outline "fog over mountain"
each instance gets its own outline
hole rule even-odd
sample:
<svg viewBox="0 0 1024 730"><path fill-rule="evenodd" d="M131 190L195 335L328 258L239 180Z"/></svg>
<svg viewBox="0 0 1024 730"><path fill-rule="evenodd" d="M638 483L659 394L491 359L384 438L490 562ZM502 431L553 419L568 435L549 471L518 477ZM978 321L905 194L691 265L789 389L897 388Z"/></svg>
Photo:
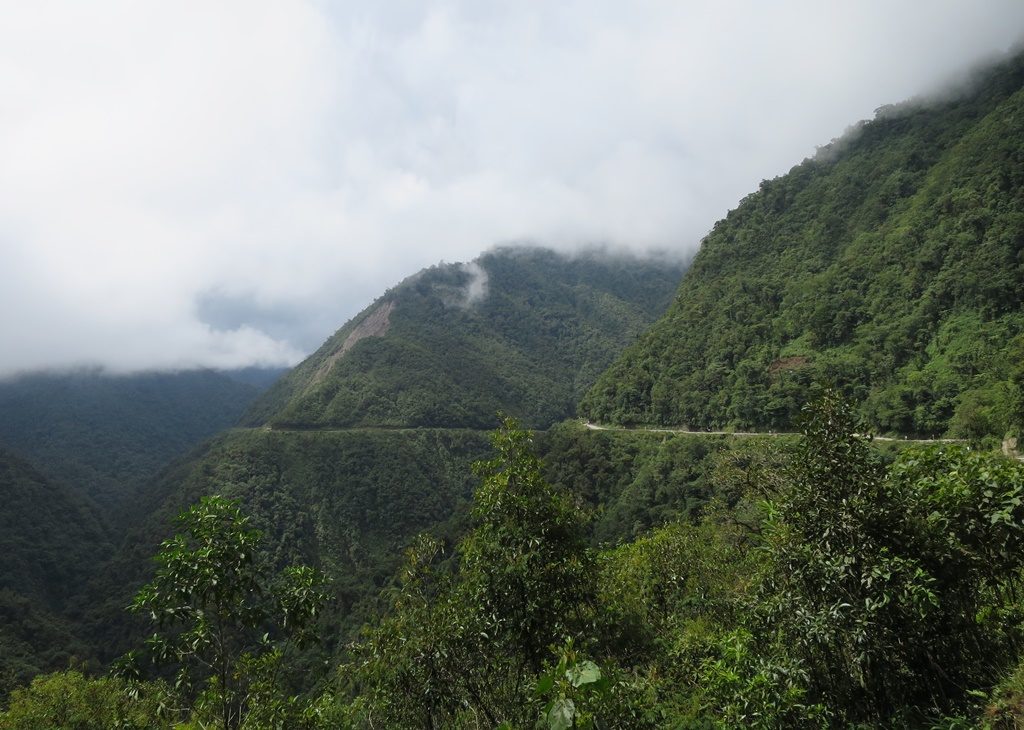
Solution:
<svg viewBox="0 0 1024 730"><path fill-rule="evenodd" d="M568 251L590 243L687 255L720 217L764 178L777 176L883 104L962 83L970 69L1019 43L1024 33L1024 5L1017 0L937 1L924 6L915 0L828 4L803 0L780 2L515 3L504 7L473 2L376 3L254 2L147 4L105 1L5 3L0 43L0 375L27 369L98 365L114 370L294 363L393 282L439 260L469 261L495 242L527 240Z"/></svg>

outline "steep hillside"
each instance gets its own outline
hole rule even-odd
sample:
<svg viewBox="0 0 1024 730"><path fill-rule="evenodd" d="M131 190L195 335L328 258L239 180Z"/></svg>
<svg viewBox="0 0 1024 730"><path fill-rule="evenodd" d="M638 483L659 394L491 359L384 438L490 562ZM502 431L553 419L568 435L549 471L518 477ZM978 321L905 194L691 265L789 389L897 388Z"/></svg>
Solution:
<svg viewBox="0 0 1024 730"><path fill-rule="evenodd" d="M82 655L82 643L69 628L68 617L80 616L83 608L72 601L90 569L111 551L110 537L96 509L71 491L48 480L29 465L6 451L0 450L0 609L0 697L12 678L23 680L42 669L57 668L75 654Z"/></svg>
<svg viewBox="0 0 1024 730"><path fill-rule="evenodd" d="M331 577L335 599L329 611L331 627L323 651L337 650L381 610L380 587L390 584L404 552L418 533L429 532L450 545L466 530L470 495L478 482L471 465L492 455L488 431L472 429L256 429L233 429L215 438L195 460L182 462L164 474L154 490L167 496L158 504L139 510L145 515L82 602L91 607L88 635L101 638L98 654L108 660L139 640L138 630L123 610L131 595L152 573L151 557L168 532L173 516L206 494L216 494L239 499L270 546L265 558L277 567L299 562L315 565ZM724 437L590 431L572 421L537 434L537 445L546 462L545 477L571 493L593 518L587 529L594 544L617 544L675 519L693 517L712 494L710 476L720 454L752 444Z"/></svg>
<svg viewBox="0 0 1024 730"><path fill-rule="evenodd" d="M121 644L130 631L122 611L128 596L148 575L152 555L177 512L204 495L215 493L239 498L270 542L269 559L278 565L301 560L318 566L332 576L338 601L331 612L344 627L334 637L340 642L372 614L379 586L391 577L404 550L416 534L427 529L446 536L458 534L475 480L470 465L489 453L487 432L497 426L499 409L543 427L572 413L573 404L614 356L663 310L681 275L681 264L594 254L569 258L541 249L498 249L469 265L440 265L417 274L386 293L262 396L245 419L249 426L229 430L163 474L137 508L139 523L103 576L93 585L88 603L100 607L91 622L109 648Z"/></svg>
<svg viewBox="0 0 1024 730"><path fill-rule="evenodd" d="M98 654L109 660L141 638L124 609L139 586L151 577L153 566L150 560L169 533L174 516L204 495L215 494L238 499L266 538L268 553L262 557L278 568L297 562L315 565L331 577L334 600L329 614L345 628L333 632L327 650L346 639L373 614L377 591L394 573L403 552L416 534L429 529L441 535L458 532L458 519L475 482L470 465L488 454L487 433L468 430L446 429L354 429L341 431L238 429L219 435L194 460L180 463L163 475L155 488L166 496L130 533L113 560L92 584L83 602L91 607L88 634L101 638Z"/></svg>
<svg viewBox="0 0 1024 730"><path fill-rule="evenodd" d="M28 459L46 475L87 496L105 509L116 509L121 502L135 500L135 488L158 473L167 463L217 432L234 424L261 389L223 373L200 371L113 376L85 371L67 374L32 374L0 382L0 442ZM253 370L240 374L247 379L259 375Z"/></svg>
<svg viewBox="0 0 1024 730"><path fill-rule="evenodd" d="M681 264L592 254L569 258L541 249L502 248L487 253L471 264L444 264L424 270L393 288L335 334L317 352L282 379L254 405L245 420L250 426L268 423L274 427L387 427L410 426L490 428L499 409L541 427L573 414L575 403L614 356L665 309L682 273Z"/></svg>
<svg viewBox="0 0 1024 730"><path fill-rule="evenodd" d="M838 382L861 403L872 426L886 432L966 436L1001 435L1022 425L1021 385L1024 378L1024 56L991 71L956 98L889 106L780 178L764 182L708 234L669 311L605 373L582 401L581 411L596 421L687 424L693 427L788 427L814 381Z"/></svg>

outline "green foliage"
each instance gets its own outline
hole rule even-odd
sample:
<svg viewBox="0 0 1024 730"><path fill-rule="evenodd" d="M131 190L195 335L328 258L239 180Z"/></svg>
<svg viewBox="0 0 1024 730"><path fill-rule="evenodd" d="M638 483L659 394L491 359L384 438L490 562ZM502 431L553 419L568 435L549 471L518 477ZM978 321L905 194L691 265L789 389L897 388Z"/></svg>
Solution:
<svg viewBox="0 0 1024 730"><path fill-rule="evenodd" d="M7 452L0 450L0 491L3 495L4 507L0 514L0 589L6 589L40 600L43 606L59 609L71 592L80 586L83 577L80 571L81 564L94 565L109 548L109 529L89 502L64 486L50 481L28 464Z"/></svg>
<svg viewBox="0 0 1024 730"><path fill-rule="evenodd" d="M537 727L553 730L566 730L570 728L593 729L611 727L637 727L649 725L641 684L630 678L613 666L606 666L604 670L577 650L571 638L557 652L558 660L539 676L534 687L534 696L541 704Z"/></svg>
<svg viewBox="0 0 1024 730"><path fill-rule="evenodd" d="M709 504L699 524L671 524L600 555L595 632L609 662L630 667L642 687L651 723L678 727L972 726L991 687L1020 660L1022 612L1019 598L1024 464L959 446L903 448L891 463L873 449L854 410L833 391L808 411L800 443L782 450L736 449L720 453L713 476L723 494L746 493L735 505ZM1008 679L990 701L989 718L1016 717L1016 685Z"/></svg>
<svg viewBox="0 0 1024 730"><path fill-rule="evenodd" d="M807 694L850 722L910 723L963 710L975 703L970 691L987 687L1013 662L1022 645L1018 628L1022 615L1015 599L1022 554L1016 542L1024 524L1021 508L1024 468L999 456L979 454L960 447L902 452L888 470L873 453L852 408L831 391L809 412L802 442L794 454L781 488L765 503L766 518L762 532L765 560L751 604L752 631L766 643L761 656L774 662L795 663L806 673Z"/></svg>
<svg viewBox="0 0 1024 730"><path fill-rule="evenodd" d="M756 548L756 535L719 504L711 506L700 524L673 523L655 530L635 541L604 552L600 559L597 630L606 651L622 666L631 667L637 691L643 698L642 726L703 727L757 724L780 726L792 721L806 705L794 691L783 691L784 685L763 680L770 668L759 665L752 651L739 652L747 647L741 627L746 612L744 601L762 555ZM762 688L759 698L740 689L748 685ZM731 702L739 694L748 702L734 708ZM769 690L781 692L776 697Z"/></svg>
<svg viewBox="0 0 1024 730"><path fill-rule="evenodd" d="M123 635L123 604L133 586L92 593L89 587L121 540L125 513L142 515L153 506L152 494L140 500L139 489L164 465L216 431L232 424L259 391L222 374L207 371L119 376L87 371L65 374L33 374L0 381L0 440L31 460L32 466L0 447L0 493L4 497L0 515L0 698L10 689L6 674L23 683L36 673L64 668L72 657L97 669L109 652L108 636ZM95 625L102 605L102 628ZM115 579L122 582L127 575L120 571Z"/></svg>
<svg viewBox="0 0 1024 730"><path fill-rule="evenodd" d="M767 624L781 631L800 657L817 671L816 679L831 702L843 707L863 707L866 712L883 714L906 703L907 694L922 692L922 696L908 698L918 703L938 689L922 686L920 672L925 655L933 650L926 635L907 646L906 635L918 636L934 623L939 601L933 577L902 541L909 530L904 494L885 488L883 466L871 451L858 421L838 395L830 392L808 416L803 438L793 461L789 482L767 506L764 546L770 558L760 597Z"/></svg>
<svg viewBox="0 0 1024 730"><path fill-rule="evenodd" d="M474 610L484 621L481 630L493 647L498 636L509 651L521 654L528 667L536 671L547 654L549 646L572 634L573 628L582 618L578 608L589 598L592 575L581 514L566 493L552 489L542 478L540 461L533 455L532 438L507 417L491 439L496 458L476 464L476 472L484 480L474 495L473 516L477 526L459 543L461 588L475 604Z"/></svg>
<svg viewBox="0 0 1024 730"><path fill-rule="evenodd" d="M297 431L235 430L217 439L194 461L168 473L153 489L166 495L164 504L130 533L112 565L90 593L94 623L102 627L112 647L125 652L123 606L145 580L145 557L156 552L173 516L205 494L218 493L241 502L253 528L263 533L259 555L279 571L295 563L315 566L331 579L332 602L325 610L325 631L310 662L326 660L337 647L351 640L360 627L387 604L377 596L400 567L402 551L418 533L428 530L443 540L452 541L465 531L473 485L471 464L488 453L488 434L471 431L422 429L406 431L359 429L343 431ZM313 664L309 671L316 676L324 671Z"/></svg>
<svg viewBox="0 0 1024 730"><path fill-rule="evenodd" d="M122 617L122 605L143 581L144 557L157 549L167 519L204 494L220 493L243 500L253 526L265 533L261 556L279 569L296 561L317 565L333 578L337 607L332 609L330 637L307 658L312 670L378 610L377 593L397 568L401 546L426 528L450 542L465 532L471 483L468 465L485 453L484 435L460 430L307 432L237 430L223 435L188 462L179 463L152 484L133 510L138 516L117 554L77 602L90 639L94 636L103 660L123 652L140 627ZM339 401L342 412L391 408L391 393L404 392L396 412L423 414L427 394L446 408L455 403L456 423L489 421L496 407L517 401L510 409L559 415L567 410L617 350L659 312L680 274L678 264L643 262L593 255L571 260L548 252L501 250L482 259L489 277L489 296L470 307L461 296L469 275L462 267L438 267L392 292L398 301L389 332L398 349L384 352L383 360L360 350L381 346L383 338L368 337L348 354L368 358L387 376L379 382L389 393L364 392L358 403ZM106 379L84 375L70 384L66 414L94 427L87 430L128 447L136 442L109 431L116 422L138 434L160 434L138 419L134 405L147 407L150 417L161 412L161 394L174 386L155 378L127 382L129 407L105 397ZM5 644L13 658L33 655L20 633ZM21 392L44 394L57 386L33 380L20 383ZM96 448L95 460L123 466L135 462ZM19 679L52 665L18 660ZM439 388L425 373L457 377L458 383ZM70 437L67 464L88 450ZM191 434L191 422L185 418L171 423L177 434ZM211 388L206 401L228 411ZM61 638L60 645L72 649L78 642ZM422 367L425 357L438 360L430 367ZM93 416L106 424L97 428Z"/></svg>
<svg viewBox="0 0 1024 730"><path fill-rule="evenodd" d="M724 437L601 431L588 430L575 422L566 422L538 436L538 447L545 461L545 479L582 498L594 510L591 527L592 541L596 544L614 544L639 537L651 529L684 518L694 518L713 494L712 478L720 454L743 446Z"/></svg>
<svg viewBox="0 0 1024 730"><path fill-rule="evenodd" d="M0 711L0 730L146 730L158 730L172 727L172 723L161 710L168 690L160 684L130 684L123 680L112 678L87 678L75 669L36 677L29 686L12 692L7 711Z"/></svg>
<svg viewBox="0 0 1024 730"><path fill-rule="evenodd" d="M839 396L829 392L808 416L800 443L596 433L566 424L543 438L546 455L564 462L545 466L534 456L532 438L509 420L493 437L494 456L476 466L479 478L468 523L414 540L396 586L384 589L390 608L349 650L335 688L312 703L280 683L296 656L258 649L242 652L230 680L245 697L247 726L258 727L665 727L818 727L852 723L898 726L965 723L976 716L989 690L1018 661L1022 615L1016 600L1024 467L965 447L902 448L893 460L872 448L857 417ZM331 511L317 515L318 544L279 532L255 553L281 566L297 555L338 556L325 534L339 515L371 534L387 522L386 504L412 491L379 492L406 474L397 464L436 461L421 477L424 490L449 488L471 449L451 431L292 433L271 431L238 432L215 446L218 455L193 473L193 488L221 482L256 508L251 526L304 522L300 505L331 503ZM620 502L629 491L642 493L636 505L694 505L662 513L665 525L595 554L581 505ZM211 681L193 704L192 722L215 722L224 683ZM391 534L396 541L421 518L390 511L402 526ZM1004 715L1015 701L1010 687L994 695ZM303 613L287 601L265 604L291 616ZM343 467L336 485L315 475ZM359 473L373 474L377 492L353 477ZM302 587L303 570L285 576ZM671 484L653 493L637 486Z"/></svg>
<svg viewBox="0 0 1024 730"><path fill-rule="evenodd" d="M37 598L29 598L3 588L0 592L0 705L12 689L27 683L35 676L62 666L67 667L69 662L95 669L100 669L88 661L92 648L92 642L82 636L69 618L48 608Z"/></svg>
<svg viewBox="0 0 1024 730"><path fill-rule="evenodd" d="M250 714L262 717L272 727L285 721L291 700L279 698L275 679L286 646L314 639L313 626L327 597L323 577L307 567L291 567L275 582L263 572L257 558L261 534L249 526L237 503L218 496L205 497L177 519L181 533L164 542L156 560L158 567L155 579L139 591L130 610L146 614L158 630L146 643L154 662L179 668L174 688L185 698L191 697L194 678L204 679L207 684L196 705L200 717L208 715L223 730L251 725ZM258 630L276 620L284 637L274 643L268 633L257 639ZM120 666L122 673L133 672L136 657L130 654Z"/></svg>
<svg viewBox="0 0 1024 730"><path fill-rule="evenodd" d="M283 378L252 407L246 423L288 427L412 426L490 428L495 412L504 411L540 428L573 414L577 400L613 358L665 309L683 271L679 262L644 260L598 253L583 254L570 258L543 249L499 248L481 256L472 266L444 264L422 271L399 284L343 327L314 354ZM487 281L479 298L470 298L471 283L482 271Z"/></svg>
<svg viewBox="0 0 1024 730"><path fill-rule="evenodd" d="M89 642L75 631L73 622L82 612L72 597L82 588L87 572L112 548L109 530L89 502L62 485L51 482L29 465L0 449L0 494L4 498L0 514L0 702L13 685L27 681L37 673L65 667L73 655L86 660L92 654Z"/></svg>
<svg viewBox="0 0 1024 730"><path fill-rule="evenodd" d="M720 727L785 728L824 728L830 726L828 709L822 704L810 704L808 686L811 682L810 674L799 661L788 656L785 651L760 651L750 632L741 628L724 634L719 638L713 654L704 659L698 670L702 708Z"/></svg>
<svg viewBox="0 0 1024 730"><path fill-rule="evenodd" d="M752 561L758 556L749 552L750 537L744 528L731 521L721 521L721 512L718 517L710 516L699 524L674 523L653 531L635 541L604 552L600 556L599 590L600 624L605 640L619 657L629 661L642 661L661 651L683 635L692 636L710 624L732 625L736 620L738 597L743 592L747 574L752 571Z"/></svg>
<svg viewBox="0 0 1024 730"><path fill-rule="evenodd" d="M1024 662L1021 662L999 682L989 698L983 715L985 727L1000 728L1018 728L1024 721Z"/></svg>
<svg viewBox="0 0 1024 730"><path fill-rule="evenodd" d="M564 493L551 488L541 477L542 467L532 451L531 437L508 418L493 436L495 458L479 463L476 470L484 480L474 494L473 527L457 547L458 570L449 576L435 564L441 545L422 537L409 552L391 614L379 622L354 649L354 662L343 669L342 678L357 695L348 708L351 725L364 728L371 720L393 727L497 725L526 726L541 714L553 723L580 722L588 716L584 706L569 711L570 696L546 697L554 688L551 671L582 693L588 692L595 666L563 655L561 669L547 666L553 647L587 634L594 597L593 571L580 513Z"/></svg>
<svg viewBox="0 0 1024 730"><path fill-rule="evenodd" d="M103 509L108 522L116 522L122 509L132 514L140 487L169 463L219 431L233 425L261 390L233 379L230 374L207 371L194 371L113 376L93 371L82 371L65 374L32 374L0 382L0 443L20 452L50 479L64 484Z"/></svg>
<svg viewBox="0 0 1024 730"><path fill-rule="evenodd" d="M704 241L668 312L607 370L581 403L581 412L594 420L618 423L686 424L695 428L718 427L789 429L816 382L833 382L861 404L871 426L886 433L938 435L948 431L971 438L1021 429L1020 344L1024 329L1024 260L1020 256L1024 224L1024 113L1024 56L993 69L962 97L886 108L780 178L765 182L719 222Z"/></svg>

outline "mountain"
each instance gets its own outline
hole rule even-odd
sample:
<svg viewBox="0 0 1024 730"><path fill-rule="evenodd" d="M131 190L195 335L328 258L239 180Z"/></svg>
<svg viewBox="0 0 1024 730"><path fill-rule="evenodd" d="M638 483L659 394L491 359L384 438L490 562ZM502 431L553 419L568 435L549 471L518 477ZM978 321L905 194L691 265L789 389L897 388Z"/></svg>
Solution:
<svg viewBox="0 0 1024 730"><path fill-rule="evenodd" d="M332 576L336 599L333 614L342 627L331 636L341 642L374 613L379 587L390 581L404 550L415 535L427 529L450 540L462 532L467 501L475 484L471 464L490 454L488 432L498 424L497 411L505 411L541 428L573 414L575 402L608 363L663 311L682 274L682 263L593 252L569 257L543 249L499 248L468 264L441 264L418 273L388 291L258 399L238 428L227 430L162 474L135 510L141 517L103 576L93 584L87 603L100 608L89 621L107 649L121 650L130 633L122 611L128 596L148 576L158 541L167 537L171 518L202 495L217 494L240 499L254 523L268 538L268 559L278 566L300 561L315 564Z"/></svg>
<svg viewBox="0 0 1024 730"><path fill-rule="evenodd" d="M28 464L7 451L0 449L0 621L0 696L12 680L24 680L43 669L51 669L66 663L71 656L87 654L84 644L71 628L73 619L81 616L83 607L74 603L72 597L80 590L89 571L112 551L111 536L97 508L68 488L49 480Z"/></svg>
<svg viewBox="0 0 1024 730"><path fill-rule="evenodd" d="M389 290L253 403L244 418L162 472L139 497L130 531L107 566L84 591L75 566L94 564L110 538L85 497L0 452L0 483L5 500L0 567L0 669L20 673L79 651L108 660L140 638L122 607L152 571L152 557L176 513L207 493L236 498L267 540L259 559L275 567L311 563L330 576L333 595L317 656L289 656L306 684L288 689L313 695L332 653L369 622L322 701L342 714L323 726L499 724L569 726L578 718L615 727L968 725L995 706L1005 720L1022 706L1018 599L1024 471L1014 460L959 445L928 448L871 444L849 404L830 390L811 413L804 436L746 438L590 428L565 419L577 413L602 421L786 429L819 382L839 382L875 427L890 432L982 436L1020 429L1024 380L1024 134L1024 58L995 69L955 96L885 108L785 176L764 183L712 230L684 281L679 263L512 248L495 249L471 263L433 266ZM491 454L487 436L501 410L540 430L535 438L506 426L470 519L473 462ZM446 561L427 549L396 579L401 553L424 530L439 538ZM548 463L534 461L532 440Z"/></svg>
<svg viewBox="0 0 1024 730"><path fill-rule="evenodd" d="M45 475L86 496L107 511L115 512L138 497L137 489L171 461L219 431L234 424L262 389L248 381L259 380L261 371L252 368L237 375L206 370L114 376L97 371L62 373L35 373L0 381L0 443L24 457Z"/></svg>
<svg viewBox="0 0 1024 730"><path fill-rule="evenodd" d="M443 264L420 272L391 289L337 332L312 356L278 381L249 411L245 424L278 427L492 427L499 410L541 427L575 414L575 403L617 353L663 311L682 274L682 264L667 260L653 261L593 252L567 257L543 249L503 248L491 251L470 264Z"/></svg>
<svg viewBox="0 0 1024 730"><path fill-rule="evenodd" d="M311 695L330 658L368 622L362 645L353 647L324 700L356 724L501 724L499 714L476 715L476 705L567 728L577 716L616 727L963 724L999 701L1018 713L1022 670L1017 588L1024 470L1000 455L958 445L918 450L872 444L846 401L830 391L812 414L804 437L735 437L588 428L566 419L578 413L600 421L787 429L818 383L837 381L877 429L981 437L1020 428L1024 387L1024 57L987 73L959 94L883 109L786 175L766 182L715 226L680 286L681 263L589 253L568 257L540 249L496 248L469 264L438 264L396 285L252 403L239 423L170 464L137 493L126 538L86 587L83 569L111 553L109 533L89 493L113 502L127 492L69 488L53 477L112 444L135 443L118 430L170 429L161 398L119 389L132 405L104 410L94 402L80 412L138 419L86 422L51 392L37 420L61 425L63 417L98 441L64 444L72 466L61 466L57 444L36 450L51 472L0 451L0 698L14 678L77 654L106 661L139 641L140 627L124 614L174 516L207 494L240 501L267 550L255 559L277 569L301 561L321 568L332 581L323 640L310 655L290 656ZM492 454L487 432L507 412L540 431L535 438L507 425L471 518L467 505L478 481L471 464ZM397 579L401 555L417 533L431 532L448 558L415 562ZM217 396L234 392L221 379L192 383L184 392L212 394L186 424L209 423ZM50 430L20 433L28 450ZM31 381L12 411L27 414Z"/></svg>
<svg viewBox="0 0 1024 730"><path fill-rule="evenodd" d="M153 501L145 496L147 486L166 466L215 433L234 424L262 388L252 384L280 374L255 368L237 372L194 371L116 376L96 371L28 374L0 381L0 544L0 697L13 684L41 671L64 667L71 658L87 662L99 653L95 641L101 633L89 624L94 607L80 598L102 565L110 560L122 538L125 520Z"/></svg>
<svg viewBox="0 0 1024 730"><path fill-rule="evenodd" d="M976 437L1019 429L1024 421L1024 93L1024 56L1019 56L978 77L970 87L937 100L918 100L882 109L782 177L765 182L716 225L704 241L668 312L606 371L582 401L581 412L591 419L616 423L686 424L692 427L789 428L815 382L836 382L860 403L870 424L881 432Z"/></svg>

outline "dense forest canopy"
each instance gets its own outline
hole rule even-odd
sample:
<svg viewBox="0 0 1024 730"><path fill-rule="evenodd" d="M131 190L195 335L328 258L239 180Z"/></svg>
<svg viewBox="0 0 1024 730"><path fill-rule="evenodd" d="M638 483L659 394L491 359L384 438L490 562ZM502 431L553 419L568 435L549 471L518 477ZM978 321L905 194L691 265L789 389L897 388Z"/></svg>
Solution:
<svg viewBox="0 0 1024 730"><path fill-rule="evenodd" d="M240 500L266 535L267 551L279 568L293 561L313 564L332 578L333 602L326 610L336 629L324 638L325 653L344 643L378 607L378 588L392 577L405 546L421 531L429 530L442 539L454 539L464 527L473 483L470 464L486 455L488 430L495 426L499 409L527 415L534 423L549 424L572 413L575 401L619 351L663 310L682 273L679 262L635 259L598 251L567 257L544 249L501 248L484 255L473 265L441 265L425 270L395 287L262 396L239 428L228 430L150 483L134 512L138 517L110 562L91 584L87 596L100 659L109 660L139 628L126 624L121 608L146 576L146 556L157 548L173 515L204 495L216 493Z"/></svg>
<svg viewBox="0 0 1024 730"><path fill-rule="evenodd" d="M119 375L87 370L64 373L32 373L0 380L0 443L20 454L49 477L65 484L112 513L117 513L137 496L139 488L172 460L218 432L233 425L267 384L260 376L276 378L278 371L253 368L236 373L207 370Z"/></svg>
<svg viewBox="0 0 1024 730"><path fill-rule="evenodd" d="M1021 674L1020 536L1024 530L1024 463L958 446L910 447L892 455L873 448L853 407L833 391L806 410L798 442L754 443L718 452L711 477L717 497L697 519L672 520L618 546L594 548L587 539L590 516L576 494L547 480L531 436L510 419L492 435L492 456L473 467L478 477L467 528L451 542L425 533L411 542L394 584L381 591L382 608L342 653L340 667L315 681L302 654L283 650L288 636L245 623L250 601L316 618L326 585L305 567L286 567L280 587L246 592L259 570L273 570L273 553L252 553L262 535L234 501L207 497L177 518L185 532L162 544L156 581L140 590L135 602L163 627L184 618L185 633L154 636L145 643L156 661L174 667L188 656L209 655L187 682L166 683L130 656L113 679L86 680L74 671L49 675L12 694L0 728L38 727L74 711L91 718L79 727L170 727L177 722L224 728L541 727L554 729L614 727L967 727L979 722L1012 727L1024 695ZM201 640L216 624L202 617L219 595L227 598L216 611L232 622L232 646ZM140 725L141 708L156 708Z"/></svg>
<svg viewBox="0 0 1024 730"><path fill-rule="evenodd" d="M419 272L386 293L280 381L251 408L245 423L286 427L420 426L490 428L499 409L538 427L574 415L576 401L620 351L664 310L682 274L682 263L668 259L642 259L593 251L568 257L544 249L508 247L488 252L470 265L444 264Z"/></svg>
<svg viewBox="0 0 1024 730"><path fill-rule="evenodd" d="M957 446L907 449L892 459L873 448L850 404L830 391L805 412L799 442L723 455L715 476L721 500L699 522L673 521L615 549L593 550L584 541L584 512L572 506L572 493L546 482L527 435L508 422L494 435L495 458L478 467L483 479L474 496L473 527L454 548L456 573L437 569L441 546L423 540L410 549L392 609L353 649L353 660L339 671L338 712L344 727L476 727L483 716L486 727L689 727L966 726L986 702L991 717L1009 721L1021 691L1012 674L1022 647L1018 596L1024 465Z"/></svg>
<svg viewBox="0 0 1024 730"><path fill-rule="evenodd" d="M21 459L0 448L0 643L0 693L5 693L16 682L24 682L37 672L66 664L70 657L88 653L88 637L77 636L73 621L82 617L85 608L73 601L89 574L112 549L112 535L100 509L73 491L49 480Z"/></svg>
<svg viewBox="0 0 1024 730"><path fill-rule="evenodd" d="M969 89L943 100L918 100L885 108L780 178L764 182L707 235L668 312L618 359L583 400L582 411L597 421L745 428L790 428L813 382L835 382L859 402L871 427L890 433L976 437L1018 430L1024 425L1024 315L1021 296L1024 283L1024 57L1018 56L981 76Z"/></svg>

